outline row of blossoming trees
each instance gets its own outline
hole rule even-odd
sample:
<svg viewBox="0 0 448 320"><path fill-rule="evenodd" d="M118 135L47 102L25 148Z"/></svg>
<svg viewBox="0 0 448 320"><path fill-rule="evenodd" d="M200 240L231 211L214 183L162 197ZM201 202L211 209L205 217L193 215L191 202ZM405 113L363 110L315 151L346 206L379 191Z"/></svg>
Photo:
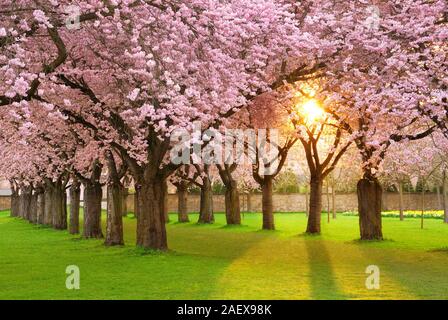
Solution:
<svg viewBox="0 0 448 320"><path fill-rule="evenodd" d="M0 6L0 131L1 175L10 179L13 191L11 215L79 233L80 184L84 186L83 237L102 238L101 221L102 184L106 183L108 199L106 245L123 245L122 209L123 189L131 182L136 189L137 246L167 250L166 221L166 192L168 178L176 185L181 195L180 211L185 211L185 191L192 182L201 188L200 222L212 222L211 193L211 172L215 170L226 186L226 217L229 224L240 224L237 177L250 174L263 191L263 229L274 229L272 198L272 181L280 171L293 145L302 144L310 174L310 210L307 233L319 233L322 204L322 184L351 146L356 146L362 159L363 177L358 184L361 239L382 239L381 220L381 186L377 176L383 161L393 146L424 138L436 132L447 138L447 6L444 0L383 1L372 7L360 1L231 0L227 1L181 0L151 0L77 1L75 7L68 1L5 0ZM267 128L286 127L279 144L274 170L261 174L263 167L275 164L258 161L248 168L235 164L182 166L170 160L174 146L172 135L178 129L194 131L194 121L200 121L202 129L223 131L227 128ZM316 120L296 107L312 99L318 101L324 113ZM207 135L193 136L186 149L198 144L213 144ZM70 197L70 219L67 227L66 188ZM323 148L323 136L328 138Z"/></svg>

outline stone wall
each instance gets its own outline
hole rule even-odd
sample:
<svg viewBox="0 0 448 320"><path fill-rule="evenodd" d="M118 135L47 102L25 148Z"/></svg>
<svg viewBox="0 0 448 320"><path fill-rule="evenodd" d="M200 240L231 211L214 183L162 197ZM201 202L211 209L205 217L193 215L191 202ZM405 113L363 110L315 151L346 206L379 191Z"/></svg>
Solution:
<svg viewBox="0 0 448 320"><path fill-rule="evenodd" d="M0 210L5 210L10 209L11 203L10 196L0 196Z"/></svg>
<svg viewBox="0 0 448 320"><path fill-rule="evenodd" d="M306 196L303 194L275 194L273 200L274 210L277 212L304 212L306 209ZM357 195L353 193L349 194L336 194L335 201L336 210L340 212L345 211L357 211ZM261 194L253 194L249 195L245 194L240 196L241 210L248 212L261 212ZM405 210L421 210L422 206L422 194L408 193L403 196ZM399 195L396 193L383 193L383 210L399 210ZM443 210L441 197L436 194L425 194L424 202L426 210ZM198 212L200 196L197 194L190 194L188 198L188 207L190 212ZM214 195L213 204L215 212L225 212L224 195ZM177 212L177 194L168 194L168 200L169 212ZM127 200L128 210L133 213L134 207L134 195L130 194ZM327 197L325 193L323 196L323 210L327 211ZM331 195L329 196L331 209Z"/></svg>
<svg viewBox="0 0 448 320"><path fill-rule="evenodd" d="M275 194L273 198L274 210L278 212L304 212L306 208L306 199L304 194ZM350 194L337 194L335 198L336 211L357 211L357 197L355 193ZM245 194L240 196L241 210L248 212L261 212L261 194L253 194L249 195ZM408 193L403 196L405 210L421 210L422 204L422 194ZM383 210L399 210L399 195L396 193L383 193ZM441 197L436 194L425 194L425 210L443 210ZM200 196L197 194L190 194L188 198L188 207L190 212L196 212L199 210ZM214 195L214 208L215 212L225 212L224 195ZM177 212L177 194L169 194L168 199L169 212ZM0 210L5 210L10 208L10 196L0 196ZM134 207L134 195L130 194L127 199L128 210L133 213ZM323 210L327 211L327 198L325 193L323 196ZM331 195L330 197L330 208L331 206Z"/></svg>

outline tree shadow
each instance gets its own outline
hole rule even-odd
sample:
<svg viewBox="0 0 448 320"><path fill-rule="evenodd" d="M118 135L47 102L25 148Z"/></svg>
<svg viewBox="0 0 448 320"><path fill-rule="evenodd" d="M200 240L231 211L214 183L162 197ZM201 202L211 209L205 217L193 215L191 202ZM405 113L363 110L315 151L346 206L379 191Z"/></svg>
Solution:
<svg viewBox="0 0 448 320"><path fill-rule="evenodd" d="M443 253L444 250L417 251L411 250L403 250L373 247L360 244L359 248L362 253L372 264L376 265L380 268L381 276L381 288L385 285L384 281L395 282L404 290L401 292L391 293L395 296L402 294L410 295L423 299L448 299L448 277L446 277L446 257Z"/></svg>
<svg viewBox="0 0 448 320"><path fill-rule="evenodd" d="M314 238L317 240L306 239L304 242L308 256L310 277L310 293L312 299L346 299L349 297L341 291L336 282L329 254L325 245L324 241L320 240L317 236L312 236L306 235L306 237Z"/></svg>
<svg viewBox="0 0 448 320"><path fill-rule="evenodd" d="M352 244L367 247L380 247L389 243L392 243L397 242L393 239L390 239L386 238L382 240L365 240L357 239L346 241L344 242L347 244Z"/></svg>
<svg viewBox="0 0 448 320"><path fill-rule="evenodd" d="M304 232L296 235L296 236L300 238L304 238L304 240L318 240L322 239L322 235L320 234L313 234L305 232Z"/></svg>
<svg viewBox="0 0 448 320"><path fill-rule="evenodd" d="M252 231L252 229L250 226L243 224L239 225L223 225L217 228L219 230L220 230L228 232L242 233L246 233Z"/></svg>
<svg viewBox="0 0 448 320"><path fill-rule="evenodd" d="M428 250L428 252L444 253L448 254L448 247L439 247L441 248L431 249L433 250Z"/></svg>
<svg viewBox="0 0 448 320"><path fill-rule="evenodd" d="M254 233L267 236L277 236L283 233L279 230L270 230L258 229L253 231Z"/></svg>

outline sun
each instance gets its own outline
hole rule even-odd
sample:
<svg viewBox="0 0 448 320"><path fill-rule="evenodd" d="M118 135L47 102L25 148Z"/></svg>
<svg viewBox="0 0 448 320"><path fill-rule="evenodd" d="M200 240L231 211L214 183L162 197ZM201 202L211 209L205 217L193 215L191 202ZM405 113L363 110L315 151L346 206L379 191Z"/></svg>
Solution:
<svg viewBox="0 0 448 320"><path fill-rule="evenodd" d="M300 108L300 112L307 120L307 122L313 123L322 118L325 112L324 111L319 104L317 100L313 99L310 99L303 103Z"/></svg>

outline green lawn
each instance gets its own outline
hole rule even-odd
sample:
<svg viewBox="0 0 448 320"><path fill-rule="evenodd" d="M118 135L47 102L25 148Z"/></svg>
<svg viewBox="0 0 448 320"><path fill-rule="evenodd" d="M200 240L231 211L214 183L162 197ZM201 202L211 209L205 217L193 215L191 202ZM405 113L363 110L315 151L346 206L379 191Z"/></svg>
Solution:
<svg viewBox="0 0 448 320"><path fill-rule="evenodd" d="M323 236L307 236L302 234L306 223L305 214L276 214L277 232L260 231L261 219L260 214L245 214L242 227L225 227L223 214L216 214L217 223L210 226L170 223L168 229L170 253L149 253L134 246L136 220L131 217L125 218L125 247L105 248L100 240L84 240L65 232L32 225L25 221L11 218L4 211L0 215L0 299L448 299L448 226L436 219L425 220L425 229L421 230L419 219L408 219L402 222L395 218L383 218L385 242L358 242L358 218L351 216L340 216L329 224L323 221ZM67 265L78 265L81 271L81 290L67 290L65 286L65 269ZM365 270L368 265L378 265L381 273L380 290L367 290L365 286Z"/></svg>

